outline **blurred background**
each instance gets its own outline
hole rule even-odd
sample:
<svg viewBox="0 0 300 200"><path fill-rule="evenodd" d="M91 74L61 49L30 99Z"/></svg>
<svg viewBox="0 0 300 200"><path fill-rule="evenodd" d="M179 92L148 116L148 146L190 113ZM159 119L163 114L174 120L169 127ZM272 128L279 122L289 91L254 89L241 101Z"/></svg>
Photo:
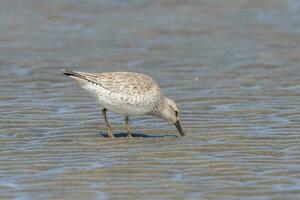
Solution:
<svg viewBox="0 0 300 200"><path fill-rule="evenodd" d="M39 199L248 199L299 199L300 189L300 0L144 0L0 0L0 199ZM180 104L182 124L188 136L180 138L174 126L153 117L136 117L131 120L131 127L136 135L133 139L120 138L113 140L103 138L104 130L100 104L73 81L61 73L62 68L92 72L119 71L131 71L145 73L155 78L161 85L165 94ZM109 117L115 133L124 133L123 117L110 112Z"/></svg>

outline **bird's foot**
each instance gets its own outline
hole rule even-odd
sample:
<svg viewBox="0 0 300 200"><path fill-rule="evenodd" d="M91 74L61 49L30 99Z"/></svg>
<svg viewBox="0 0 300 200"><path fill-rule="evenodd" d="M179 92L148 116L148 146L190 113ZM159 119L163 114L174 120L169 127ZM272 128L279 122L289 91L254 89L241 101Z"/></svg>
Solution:
<svg viewBox="0 0 300 200"><path fill-rule="evenodd" d="M132 138L131 131L131 130L128 126L126 127L127 131L127 138Z"/></svg>
<svg viewBox="0 0 300 200"><path fill-rule="evenodd" d="M107 138L115 138L113 134L112 133L112 129L109 127L107 127Z"/></svg>

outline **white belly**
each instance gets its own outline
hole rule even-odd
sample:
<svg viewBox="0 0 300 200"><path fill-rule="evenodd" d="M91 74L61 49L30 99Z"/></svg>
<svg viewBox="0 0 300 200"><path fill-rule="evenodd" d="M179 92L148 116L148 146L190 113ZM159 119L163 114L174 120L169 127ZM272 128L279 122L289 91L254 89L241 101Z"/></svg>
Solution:
<svg viewBox="0 0 300 200"><path fill-rule="evenodd" d="M119 114L129 115L131 116L144 115L148 114L152 109L151 105L147 104L146 102L144 103L141 101L129 101L132 99L128 99L127 101L122 100L122 99L115 96L98 96L98 99L101 105L105 108Z"/></svg>
<svg viewBox="0 0 300 200"><path fill-rule="evenodd" d="M83 88L87 90L95 96L96 96L100 104L105 108L116 113L125 115L134 116L141 115L145 115L151 112L153 107L153 100L151 101L147 95L141 96L135 96L137 95L132 96L110 92L110 91L96 85L84 82L86 83L82 85Z"/></svg>

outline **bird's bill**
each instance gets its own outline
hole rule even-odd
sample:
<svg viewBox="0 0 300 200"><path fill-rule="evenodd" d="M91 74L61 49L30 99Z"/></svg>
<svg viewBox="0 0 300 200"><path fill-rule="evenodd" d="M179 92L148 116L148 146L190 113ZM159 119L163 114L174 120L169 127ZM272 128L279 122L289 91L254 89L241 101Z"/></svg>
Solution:
<svg viewBox="0 0 300 200"><path fill-rule="evenodd" d="M185 134L183 131L179 121L177 121L174 123L176 127L181 135L182 136L186 135Z"/></svg>

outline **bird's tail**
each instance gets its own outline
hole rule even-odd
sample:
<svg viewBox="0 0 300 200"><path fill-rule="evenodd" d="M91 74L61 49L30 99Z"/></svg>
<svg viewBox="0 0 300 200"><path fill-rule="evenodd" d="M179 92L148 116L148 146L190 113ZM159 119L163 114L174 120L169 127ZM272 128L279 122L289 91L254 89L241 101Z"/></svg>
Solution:
<svg viewBox="0 0 300 200"><path fill-rule="evenodd" d="M75 71L67 70L63 69L62 71L64 72L62 73L68 76L78 77L83 78L83 76L79 73Z"/></svg>
<svg viewBox="0 0 300 200"><path fill-rule="evenodd" d="M82 87L91 93L92 95L97 97L98 89L99 91L99 86L96 85L93 79L92 81L89 77L85 75L89 73L72 71L63 69L63 74L69 76L69 77L74 79L78 81L81 86Z"/></svg>

